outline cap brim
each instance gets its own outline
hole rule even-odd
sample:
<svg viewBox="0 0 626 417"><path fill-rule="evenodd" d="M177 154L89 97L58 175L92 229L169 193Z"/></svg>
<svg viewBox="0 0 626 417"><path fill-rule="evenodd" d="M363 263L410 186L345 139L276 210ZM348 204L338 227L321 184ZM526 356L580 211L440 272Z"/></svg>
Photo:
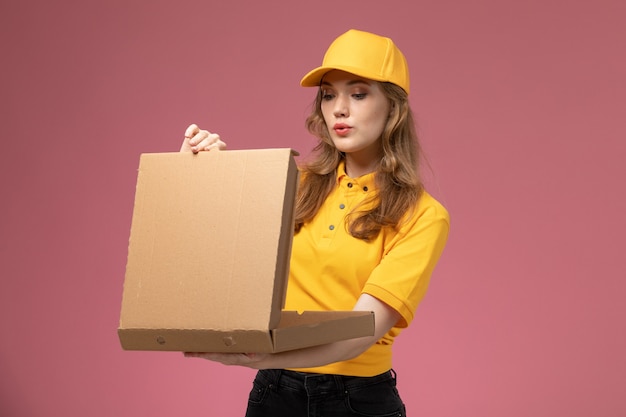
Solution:
<svg viewBox="0 0 626 417"><path fill-rule="evenodd" d="M355 75L361 77L378 81L385 81L378 74L366 73L363 69L346 66L321 66L309 72L301 79L300 84L303 87L315 87L320 85L325 74L333 70L341 70Z"/></svg>

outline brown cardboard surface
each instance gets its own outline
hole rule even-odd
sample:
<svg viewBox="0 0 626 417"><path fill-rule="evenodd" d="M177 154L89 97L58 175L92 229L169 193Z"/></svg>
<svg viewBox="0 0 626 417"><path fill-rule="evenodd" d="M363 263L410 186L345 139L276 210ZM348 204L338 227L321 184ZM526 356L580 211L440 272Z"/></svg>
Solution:
<svg viewBox="0 0 626 417"><path fill-rule="evenodd" d="M374 319L372 312L306 312L302 314L282 311L286 289L293 231L293 214L298 175L292 149L263 149L257 150L209 152L196 154L186 153L143 154L140 160L118 334L123 348L133 350L205 351L220 352L277 352L373 334Z"/></svg>

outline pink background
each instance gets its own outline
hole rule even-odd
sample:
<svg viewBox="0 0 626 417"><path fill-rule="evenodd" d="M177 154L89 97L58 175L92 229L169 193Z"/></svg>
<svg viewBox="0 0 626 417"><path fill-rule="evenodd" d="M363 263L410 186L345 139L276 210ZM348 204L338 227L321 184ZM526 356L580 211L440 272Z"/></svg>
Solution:
<svg viewBox="0 0 626 417"><path fill-rule="evenodd" d="M122 352L116 335L139 153L177 150L185 127L193 121L220 133L232 149L290 146L306 154L314 143L302 126L315 91L298 87L300 76L318 64L330 41L351 26L392 36L407 55L412 71L412 103L432 169L428 176L429 190L449 208L453 220L450 241L414 323L397 341L395 364L410 416L567 416L626 416L625 252L626 106L626 3L622 0L573 1L561 0L470 0L267 2L248 1L13 1L0 3L2 151L0 155L0 415L9 417L195 416L242 416L253 372L185 358L180 353ZM204 247L191 256L206 256Z"/></svg>

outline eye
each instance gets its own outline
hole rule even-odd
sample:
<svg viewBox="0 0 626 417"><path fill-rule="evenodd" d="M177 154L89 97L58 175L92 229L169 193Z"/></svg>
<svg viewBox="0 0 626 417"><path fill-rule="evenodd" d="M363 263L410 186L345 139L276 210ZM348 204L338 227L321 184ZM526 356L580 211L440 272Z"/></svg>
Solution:
<svg viewBox="0 0 626 417"><path fill-rule="evenodd" d="M356 93L352 95L354 99L358 100L362 100L366 98L367 94L368 93Z"/></svg>
<svg viewBox="0 0 626 417"><path fill-rule="evenodd" d="M326 90L325 90L321 92L321 96L322 100L327 101L331 100L334 98L334 94Z"/></svg>

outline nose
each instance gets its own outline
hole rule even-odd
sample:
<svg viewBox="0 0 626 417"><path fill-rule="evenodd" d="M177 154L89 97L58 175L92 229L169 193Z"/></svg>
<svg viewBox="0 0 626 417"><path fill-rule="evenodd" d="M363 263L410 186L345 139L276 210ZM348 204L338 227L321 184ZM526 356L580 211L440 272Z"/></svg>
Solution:
<svg viewBox="0 0 626 417"><path fill-rule="evenodd" d="M333 115L338 118L343 117L348 117L349 115L349 109L348 100L345 96L341 95L338 95L335 101L335 104L333 110Z"/></svg>

